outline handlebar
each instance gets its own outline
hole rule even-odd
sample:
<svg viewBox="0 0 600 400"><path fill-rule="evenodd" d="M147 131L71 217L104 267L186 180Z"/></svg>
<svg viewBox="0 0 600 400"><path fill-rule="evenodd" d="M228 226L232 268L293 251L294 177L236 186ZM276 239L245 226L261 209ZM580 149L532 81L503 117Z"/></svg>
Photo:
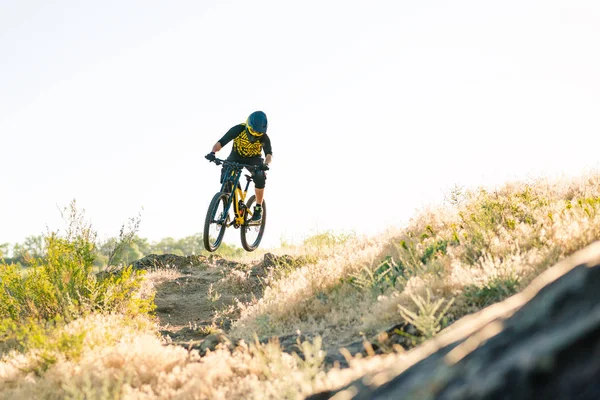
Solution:
<svg viewBox="0 0 600 400"><path fill-rule="evenodd" d="M251 170L256 170L258 166L259 165L244 164L222 159L216 158L214 160L210 160L208 161L213 162L218 165L219 165L223 164L228 165L236 169L240 170L244 168L247 168Z"/></svg>

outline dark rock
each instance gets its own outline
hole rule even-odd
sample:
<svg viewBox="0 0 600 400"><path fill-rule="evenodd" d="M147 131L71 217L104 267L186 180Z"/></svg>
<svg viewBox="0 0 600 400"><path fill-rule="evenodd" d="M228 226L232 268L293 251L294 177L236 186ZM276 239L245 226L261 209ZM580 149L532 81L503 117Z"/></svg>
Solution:
<svg viewBox="0 0 600 400"><path fill-rule="evenodd" d="M158 307L158 306L156 307L155 312L159 314L168 314L174 311L176 309L171 305L166 305L168 306Z"/></svg>
<svg viewBox="0 0 600 400"><path fill-rule="evenodd" d="M228 347L232 345L231 341L225 334L221 333L211 334L207 336L200 344L201 354L205 354L207 350L214 351L219 344L223 344Z"/></svg>
<svg viewBox="0 0 600 400"><path fill-rule="evenodd" d="M186 348L188 351L193 350L197 350L201 356L205 356L207 351L213 351L217 349L217 347L225 347L231 351L234 347L234 345L228 337L224 333L220 332L218 333L210 334L200 340L196 339L190 339L189 335L185 340L181 340L181 336L178 332L177 341L172 344Z"/></svg>
<svg viewBox="0 0 600 400"><path fill-rule="evenodd" d="M147 270L170 267L179 269L188 268L195 265L207 264L211 261L210 257L200 255L180 256L173 254L165 254L159 255L155 254L151 254L143 258L132 262L133 269L142 269Z"/></svg>
<svg viewBox="0 0 600 400"><path fill-rule="evenodd" d="M309 399L345 398L351 399L600 399L600 242L596 242L540 275L522 293L458 321L435 338L403 356L396 365L364 376L342 389L316 394Z"/></svg>
<svg viewBox="0 0 600 400"><path fill-rule="evenodd" d="M329 367L333 366L337 366L341 368L345 368L349 367L348 361L344 355L339 351L332 351L328 351L324 360L324 364ZM359 354L365 356L368 354L364 346L365 342L363 340L359 340L349 344L343 347L350 355L355 356Z"/></svg>
<svg viewBox="0 0 600 400"><path fill-rule="evenodd" d="M374 338L372 340L372 345L376 354L383 354L388 352L396 346L400 346L405 349L413 348L422 338L422 335L413 324L404 322L395 325L382 332Z"/></svg>
<svg viewBox="0 0 600 400"><path fill-rule="evenodd" d="M177 337L177 333L166 330L160 330L159 333L161 336L168 337L172 339L176 338Z"/></svg>
<svg viewBox="0 0 600 400"><path fill-rule="evenodd" d="M226 332L230 330L233 323L232 319L227 317L217 318L216 321L217 325Z"/></svg>
<svg viewBox="0 0 600 400"><path fill-rule="evenodd" d="M414 325L405 322L392 326L375 337L368 339L368 343L363 339L358 340L343 346L343 347L351 356L355 357L358 355L367 356L371 354L384 354L388 353L394 349L394 345L399 345L404 348L413 347L413 344L409 341L418 339L418 333ZM349 367L346 357L339 351L333 351L329 349L324 361L325 367L337 366L341 368L345 368ZM370 347L368 350L366 346Z"/></svg>
<svg viewBox="0 0 600 400"><path fill-rule="evenodd" d="M242 264L237 262L224 259L219 256L215 257L217 255L213 255L213 257L211 260L215 265L231 268L235 268Z"/></svg>
<svg viewBox="0 0 600 400"><path fill-rule="evenodd" d="M282 351L289 353L296 353L301 356L301 351L298 343L301 343L307 340L312 340L313 338L302 334L298 335L299 334L291 334L289 335L285 335L277 337L277 341L278 341L281 347ZM266 343L269 339L262 339L260 343Z"/></svg>

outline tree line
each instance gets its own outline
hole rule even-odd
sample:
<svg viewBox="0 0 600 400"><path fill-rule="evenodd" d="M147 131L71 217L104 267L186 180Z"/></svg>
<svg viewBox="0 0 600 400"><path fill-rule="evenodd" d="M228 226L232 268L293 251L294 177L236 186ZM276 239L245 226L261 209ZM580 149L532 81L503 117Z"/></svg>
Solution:
<svg viewBox="0 0 600 400"><path fill-rule="evenodd" d="M194 255L204 255L208 254L203 245L202 234L199 233L179 239L168 237L154 242L136 235L130 237L125 240L121 237L112 237L95 243L96 257L94 264L98 267L103 267L109 264L129 264L150 254L173 254L181 256ZM8 243L0 244L0 263L17 264L25 267L30 265L37 259L42 259L45 255L45 239L43 235L26 237L23 242L12 245ZM243 255L243 249L234 245L223 243L221 247L216 253L226 257L234 257Z"/></svg>

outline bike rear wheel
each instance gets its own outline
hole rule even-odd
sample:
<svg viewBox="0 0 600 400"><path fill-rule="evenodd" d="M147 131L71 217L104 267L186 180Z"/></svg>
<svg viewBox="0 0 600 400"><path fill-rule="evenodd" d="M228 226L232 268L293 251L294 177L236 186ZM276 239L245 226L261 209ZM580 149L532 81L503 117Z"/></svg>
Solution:
<svg viewBox="0 0 600 400"><path fill-rule="evenodd" d="M229 198L227 194L219 192L214 195L209 205L205 219L203 238L204 246L207 251L213 252L218 249L223 239L229 218L224 212Z"/></svg>
<svg viewBox="0 0 600 400"><path fill-rule="evenodd" d="M266 203L263 199L262 208L262 218L260 222L255 224L250 223L251 217L247 211L244 217L244 224L241 228L241 241L243 248L247 251L254 251L259 245L262 239L265 230L267 213ZM252 208L256 200L253 194L248 200L246 205L249 212Z"/></svg>

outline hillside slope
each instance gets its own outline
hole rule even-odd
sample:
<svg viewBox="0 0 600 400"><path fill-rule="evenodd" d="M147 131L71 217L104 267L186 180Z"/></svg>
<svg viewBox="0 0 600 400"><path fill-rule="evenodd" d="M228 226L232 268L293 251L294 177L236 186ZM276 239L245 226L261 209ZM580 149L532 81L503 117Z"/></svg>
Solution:
<svg viewBox="0 0 600 400"><path fill-rule="evenodd" d="M600 261L600 242L596 242L543 273L519 294L470 316L465 317L416 350L405 355L397 356L395 361L362 377L339 391L323 392L310 397L311 400L335 398L370 399L495 399L518 398L563 399L600 399L600 361L598 357L600 350Z"/></svg>
<svg viewBox="0 0 600 400"><path fill-rule="evenodd" d="M442 331L463 325L461 318L475 314L522 291L547 269L600 238L600 175L591 173L576 179L510 183L496 190L453 191L445 207L421 211L406 227L371 238L325 234L311 238L301 246L282 248L264 256L229 261L216 256L150 256L133 263L134 270L147 271L138 295L142 299L155 298L155 317L133 312L127 302L118 311L92 305L78 319L65 321L49 331L51 346L35 340L17 347L4 340L0 368L0 398L302 398L317 393L329 396L359 377L431 350Z"/></svg>

